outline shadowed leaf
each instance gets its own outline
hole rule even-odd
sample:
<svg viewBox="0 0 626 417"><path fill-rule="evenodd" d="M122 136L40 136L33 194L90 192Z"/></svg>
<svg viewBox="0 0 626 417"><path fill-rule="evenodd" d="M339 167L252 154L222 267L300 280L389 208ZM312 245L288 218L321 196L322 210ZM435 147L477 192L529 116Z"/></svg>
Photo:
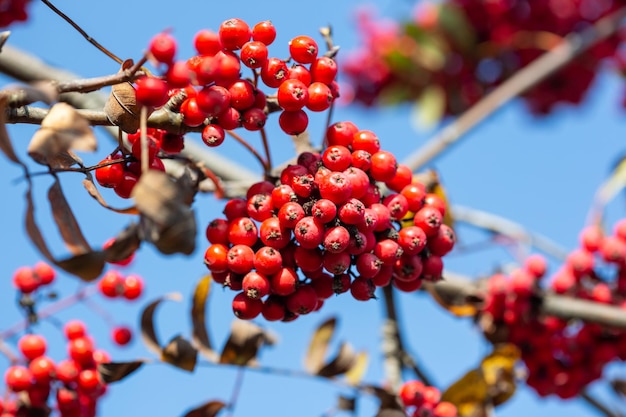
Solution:
<svg viewBox="0 0 626 417"><path fill-rule="evenodd" d="M137 361L125 362L111 362L98 364L97 370L102 381L107 384L119 381L125 378L140 368L146 361L141 360L135 360Z"/></svg>
<svg viewBox="0 0 626 417"><path fill-rule="evenodd" d="M348 397L341 395L339 395L337 407L338 410L342 410L354 412L356 409L356 397Z"/></svg>
<svg viewBox="0 0 626 417"><path fill-rule="evenodd" d="M231 332L222 352L220 359L220 363L225 363L244 366L245 365L253 365L259 350L264 345L273 345L275 342L275 337L260 327L250 322L241 320L234 320L231 327Z"/></svg>
<svg viewBox="0 0 626 417"><path fill-rule="evenodd" d="M319 370L316 374L323 377L331 378L345 373L349 370L356 364L357 356L356 354L350 345L343 342L336 357Z"/></svg>
<svg viewBox="0 0 626 417"><path fill-rule="evenodd" d="M329 343L334 333L336 325L337 319L333 317L327 320L317 327L310 341L305 358L305 368L311 373L315 374L323 367Z"/></svg>
<svg viewBox="0 0 626 417"><path fill-rule="evenodd" d="M406 417L406 413L403 410L385 408L379 410L375 417Z"/></svg>
<svg viewBox="0 0 626 417"><path fill-rule="evenodd" d="M0 50L1 52L2 48L8 39L11 33L10 31L4 31L0 32Z"/></svg>
<svg viewBox="0 0 626 417"><path fill-rule="evenodd" d="M86 253L74 256L68 259L58 260L52 255L35 220L34 207L32 199L31 189L29 188L26 194L26 200L27 204L25 216L25 228L30 239L42 255L50 262L68 272L86 281L94 281L101 273L105 266L104 259L104 253L99 251Z"/></svg>
<svg viewBox="0 0 626 417"><path fill-rule="evenodd" d="M48 191L48 196L54 220L69 251L75 255L82 254L91 251L91 249L83 234L73 213L64 195L59 182L55 181Z"/></svg>
<svg viewBox="0 0 626 417"><path fill-rule="evenodd" d="M126 208L121 209L115 208L109 205L108 204L101 195L95 185L91 176L83 180L83 185L88 192L90 196L94 198L101 206L117 213L124 214L130 214L135 215L139 213L137 209L133 206Z"/></svg>
<svg viewBox="0 0 626 417"><path fill-rule="evenodd" d="M103 250L105 259L108 262L118 262L126 259L134 253L139 247L141 242L138 236L138 225L135 223L131 223L127 228L123 230L113 239L113 243L105 249Z"/></svg>
<svg viewBox="0 0 626 417"><path fill-rule="evenodd" d="M217 355L212 346L206 325L206 308L208 297L210 292L211 280L211 276L204 276L198 283L195 288L192 302L191 317L193 329L192 339L199 349L202 354L212 362L216 362L218 359Z"/></svg>
<svg viewBox="0 0 626 417"><path fill-rule="evenodd" d="M119 126L125 133L134 133L139 129L140 121L139 117L140 111L140 107L137 103L135 90L130 82L113 85L111 93L104 107L104 111L107 117L114 125ZM133 64L133 60L126 60L122 65L120 72L125 70L131 68Z"/></svg>
<svg viewBox="0 0 626 417"><path fill-rule="evenodd" d="M190 342L180 335L173 337L170 341L163 349L161 353L161 360L184 370L191 372L194 371L197 360L197 351Z"/></svg>
<svg viewBox="0 0 626 417"><path fill-rule="evenodd" d="M16 155L6 128L6 117L5 112L7 107L7 103L8 99L4 91L0 95L0 150L13 162L17 164L23 165L23 164Z"/></svg>
<svg viewBox="0 0 626 417"><path fill-rule="evenodd" d="M196 225L194 213L185 202L188 197L188 190L184 190L165 173L155 170L149 170L143 174L131 193L138 210L142 214L140 222L142 233L142 238L154 244L164 254L180 253L190 254L195 250Z"/></svg>
<svg viewBox="0 0 626 417"><path fill-rule="evenodd" d="M613 390L616 393L623 396L626 396L626 380L622 379L613 379L610 383Z"/></svg>
<svg viewBox="0 0 626 417"><path fill-rule="evenodd" d="M66 103L57 103L50 110L41 123L41 128L35 133L28 147L28 154L37 162L44 165L57 166L67 166L68 156L70 161L74 160L66 152L72 149L82 151L95 151L97 147L97 141L87 120L78 113L73 107Z"/></svg>
<svg viewBox="0 0 626 417"><path fill-rule="evenodd" d="M369 359L367 352L359 352L356 358L355 364L345 373L345 377L348 383L353 386L356 386L360 384L367 370Z"/></svg>
<svg viewBox="0 0 626 417"><path fill-rule="evenodd" d="M424 287L425 289L439 305L456 316L459 317L473 317L477 315L479 311L477 300L468 299L466 295L462 294L455 294L451 295L438 290L438 286L433 284L428 283Z"/></svg>
<svg viewBox="0 0 626 417"><path fill-rule="evenodd" d="M142 312L140 321L141 327L142 338L148 349L161 356L162 349L154 327L154 314L157 308L162 302L168 300L179 301L183 300L181 294L177 293L171 293L157 299L147 305Z"/></svg>
<svg viewBox="0 0 626 417"><path fill-rule="evenodd" d="M379 411L375 416L380 417L384 416L389 417L401 416L395 412L401 412L404 417L405 415L404 408L400 402L398 396L394 393L385 388L371 385L363 387L365 391L370 393L378 398L380 401Z"/></svg>
<svg viewBox="0 0 626 417"><path fill-rule="evenodd" d="M183 417L215 417L226 405L223 401L214 400L186 412Z"/></svg>

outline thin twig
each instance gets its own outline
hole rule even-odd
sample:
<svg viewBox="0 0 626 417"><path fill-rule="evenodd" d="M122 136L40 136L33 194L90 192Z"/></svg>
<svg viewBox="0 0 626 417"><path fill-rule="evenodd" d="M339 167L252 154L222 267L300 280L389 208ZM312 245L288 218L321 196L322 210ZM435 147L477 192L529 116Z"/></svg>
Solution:
<svg viewBox="0 0 626 417"><path fill-rule="evenodd" d="M240 367L236 373L236 377L230 399L228 405L228 415L232 417L234 414L235 408L239 398L243 384L245 373L246 368Z"/></svg>
<svg viewBox="0 0 626 417"><path fill-rule="evenodd" d="M233 138L247 149L260 163L264 170L264 172L269 172L269 165L267 161L259 154L257 150L238 134L231 130L227 130L226 133Z"/></svg>
<svg viewBox="0 0 626 417"><path fill-rule="evenodd" d="M461 138L466 133L509 101L555 72L587 49L616 32L619 28L623 19L626 15L626 7L622 7L579 33L573 33L565 37L563 42L550 51L544 54L517 72L455 120L422 146L407 157L403 163L407 165L415 172L438 156Z"/></svg>
<svg viewBox="0 0 626 417"><path fill-rule="evenodd" d="M586 404L593 408L600 413L607 417L623 417L623 414L613 411L600 401L592 395L589 391L585 389L581 392L580 396L582 400L584 400Z"/></svg>
<svg viewBox="0 0 626 417"><path fill-rule="evenodd" d="M63 19L73 27L77 31L90 43L107 56L115 61L119 64L122 64L123 60L118 57L106 48L99 43L85 32L81 27L70 18L62 12L50 2L47 0L40 0L55 13Z"/></svg>
<svg viewBox="0 0 626 417"><path fill-rule="evenodd" d="M266 157L266 166L264 174L266 178L270 176L272 168L272 162L270 149L269 144L269 142L265 128L264 127L260 129L260 132L261 136L264 149L264 150Z"/></svg>

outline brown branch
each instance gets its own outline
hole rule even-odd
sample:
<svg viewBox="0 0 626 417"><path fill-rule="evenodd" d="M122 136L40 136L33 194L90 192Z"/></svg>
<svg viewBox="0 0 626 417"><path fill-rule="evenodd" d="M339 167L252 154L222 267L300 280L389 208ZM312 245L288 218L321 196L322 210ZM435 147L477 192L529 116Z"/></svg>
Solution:
<svg viewBox="0 0 626 417"><path fill-rule="evenodd" d="M626 15L626 6L599 20L593 25L579 33L573 33L565 37L563 42L550 51L544 54L517 72L454 121L422 146L407 157L403 163L409 166L413 171L417 171L455 143L468 131L511 100L570 62L577 56L598 42L613 34L619 29L621 22Z"/></svg>
<svg viewBox="0 0 626 417"><path fill-rule="evenodd" d="M625 416L621 413L613 411L600 401L592 395L590 394L588 390L583 390L580 396L589 406L593 408L600 413L607 417L622 417Z"/></svg>
<svg viewBox="0 0 626 417"><path fill-rule="evenodd" d="M626 329L626 310L619 307L555 294L546 292L538 309L541 314L558 317L565 320L578 319L587 322L614 328ZM466 277L446 271L444 275L445 279L434 284L425 282L424 288L431 287L448 299L448 297L455 299L482 298L480 289L477 283Z"/></svg>

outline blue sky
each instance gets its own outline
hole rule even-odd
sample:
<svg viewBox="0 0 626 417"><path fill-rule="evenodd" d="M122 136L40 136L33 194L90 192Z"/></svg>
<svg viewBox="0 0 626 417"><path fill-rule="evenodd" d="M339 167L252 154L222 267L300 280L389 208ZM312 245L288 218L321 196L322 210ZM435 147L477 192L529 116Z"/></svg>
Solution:
<svg viewBox="0 0 626 417"><path fill-rule="evenodd" d="M596 189L624 150L623 139L626 129L621 101L623 85L613 74L600 77L582 107L558 110L548 118L538 119L528 114L519 102L504 107L431 165L439 171L451 201L511 218L533 231L540 232L568 249L574 248ZM301 34L316 35L319 27L331 24L336 42L346 51L356 46L354 11L361 1L296 3L285 1L261 2L248 1L213 3L187 0L142 2L112 0L87 5L61 0L55 4L82 26L93 37L121 57L139 58L153 35L168 28L178 40L181 58L191 56L193 35L202 28L216 29L223 20L237 16L252 24L270 18L278 29L278 37L269 52L286 57L288 39ZM177 416L188 408L211 399L229 400L236 375L236 370L199 366L192 375L162 364L152 364L121 383L112 386L100 405L100 415L142 415ZM422 294L400 296L400 308L409 346L440 386L445 387L477 363L489 347L468 321L449 316ZM358 302L345 295L329 300L321 311L291 323L267 325L279 338L278 344L261 352L261 365L303 370L302 359L312 330L330 315L341 317L334 349L340 340L348 341L358 350L368 350L371 362L365 381L380 384L384 378L379 354L382 301ZM176 290L188 298L196 281L207 272L201 262L205 244L202 228L221 213L223 203L208 195L198 196L195 208L200 229L197 251L190 257L160 255L151 247L143 245L134 263L123 273L139 273L147 282L147 292L138 303L94 299L108 310L114 322L137 328L139 309L151 299ZM11 44L40 56L45 61L87 77L116 73L119 66L94 48L43 5L33 1L29 23L12 26ZM347 392L328 383L248 372L233 415L318 416L334 406L338 392ZM0 207L0 267L5 279L0 280L0 330L20 320L9 278L18 266L34 264L40 258L22 231L24 181L18 181L22 171L0 158L0 191L6 202ZM334 120L352 120L359 127L377 132L384 148L402 156L424 143L432 132L416 132L409 122L409 107L373 111L354 107L336 109ZM62 175L62 184L89 241L98 245L121 229L130 219L104 211L82 190L79 174ZM498 411L498 416L551 415L587 416L591 413L581 401L540 400L532 391L521 387L519 393ZM117 349L110 341L108 323L80 304L57 315L61 322L78 316L87 322L99 346L109 350L116 361L152 356L138 340L128 349ZM445 266L472 277L491 273L497 266L514 261L506 251L496 248L473 255L451 254ZM211 297L208 316L212 337L219 348L225 341L232 318L230 303L233 294L216 288ZM163 341L178 333L189 336L188 302L163 304L157 314L158 330ZM43 176L35 180L37 215L56 255L64 253L46 209L45 191L51 182ZM278 131L276 119L268 122L274 161L281 161L293 156L289 138ZM36 329L50 339L52 358L61 359L65 355L62 337L54 323L44 322ZM405 16L411 9L411 1L378 1L378 10L391 17ZM19 154L23 156L33 127L13 126L8 128ZM255 161L228 141L218 151L254 170ZM63 273L54 287L63 295L71 294L80 283ZM95 163L113 148L107 137L100 132L101 144L97 155L82 155L87 163ZM610 222L623 214L623 200L619 198L610 208ZM372 415L376 402L364 397L359 416ZM312 137L320 137L324 118L313 118L311 128ZM592 389L612 404L619 404L599 383ZM470 229L459 229L459 238L464 241L480 238ZM606 371L607 376L624 376L624 366L612 365ZM105 189L105 198L118 205L124 204ZM0 356L0 369L5 369L7 361ZM251 142L260 144L258 137L249 134ZM12 82L5 78L0 78L0 84ZM197 136L189 135L190 140L199 141Z"/></svg>

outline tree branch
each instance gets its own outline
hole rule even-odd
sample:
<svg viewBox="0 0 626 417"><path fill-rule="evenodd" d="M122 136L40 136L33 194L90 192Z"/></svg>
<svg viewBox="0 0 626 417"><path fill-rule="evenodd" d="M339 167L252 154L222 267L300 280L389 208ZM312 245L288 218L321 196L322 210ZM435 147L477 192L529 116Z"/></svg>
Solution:
<svg viewBox="0 0 626 417"><path fill-rule="evenodd" d="M521 69L446 127L420 148L408 156L403 163L409 166L413 171L417 171L459 140L463 135L508 102L570 62L577 56L598 42L613 34L619 29L621 22L626 15L626 7L622 7L613 13L599 20L593 25L578 33L573 33L565 37L562 43Z"/></svg>
<svg viewBox="0 0 626 417"><path fill-rule="evenodd" d="M588 390L583 390L580 396L589 406L593 408L600 413L607 417L623 417L623 413L614 412L604 404L592 395L590 394Z"/></svg>

